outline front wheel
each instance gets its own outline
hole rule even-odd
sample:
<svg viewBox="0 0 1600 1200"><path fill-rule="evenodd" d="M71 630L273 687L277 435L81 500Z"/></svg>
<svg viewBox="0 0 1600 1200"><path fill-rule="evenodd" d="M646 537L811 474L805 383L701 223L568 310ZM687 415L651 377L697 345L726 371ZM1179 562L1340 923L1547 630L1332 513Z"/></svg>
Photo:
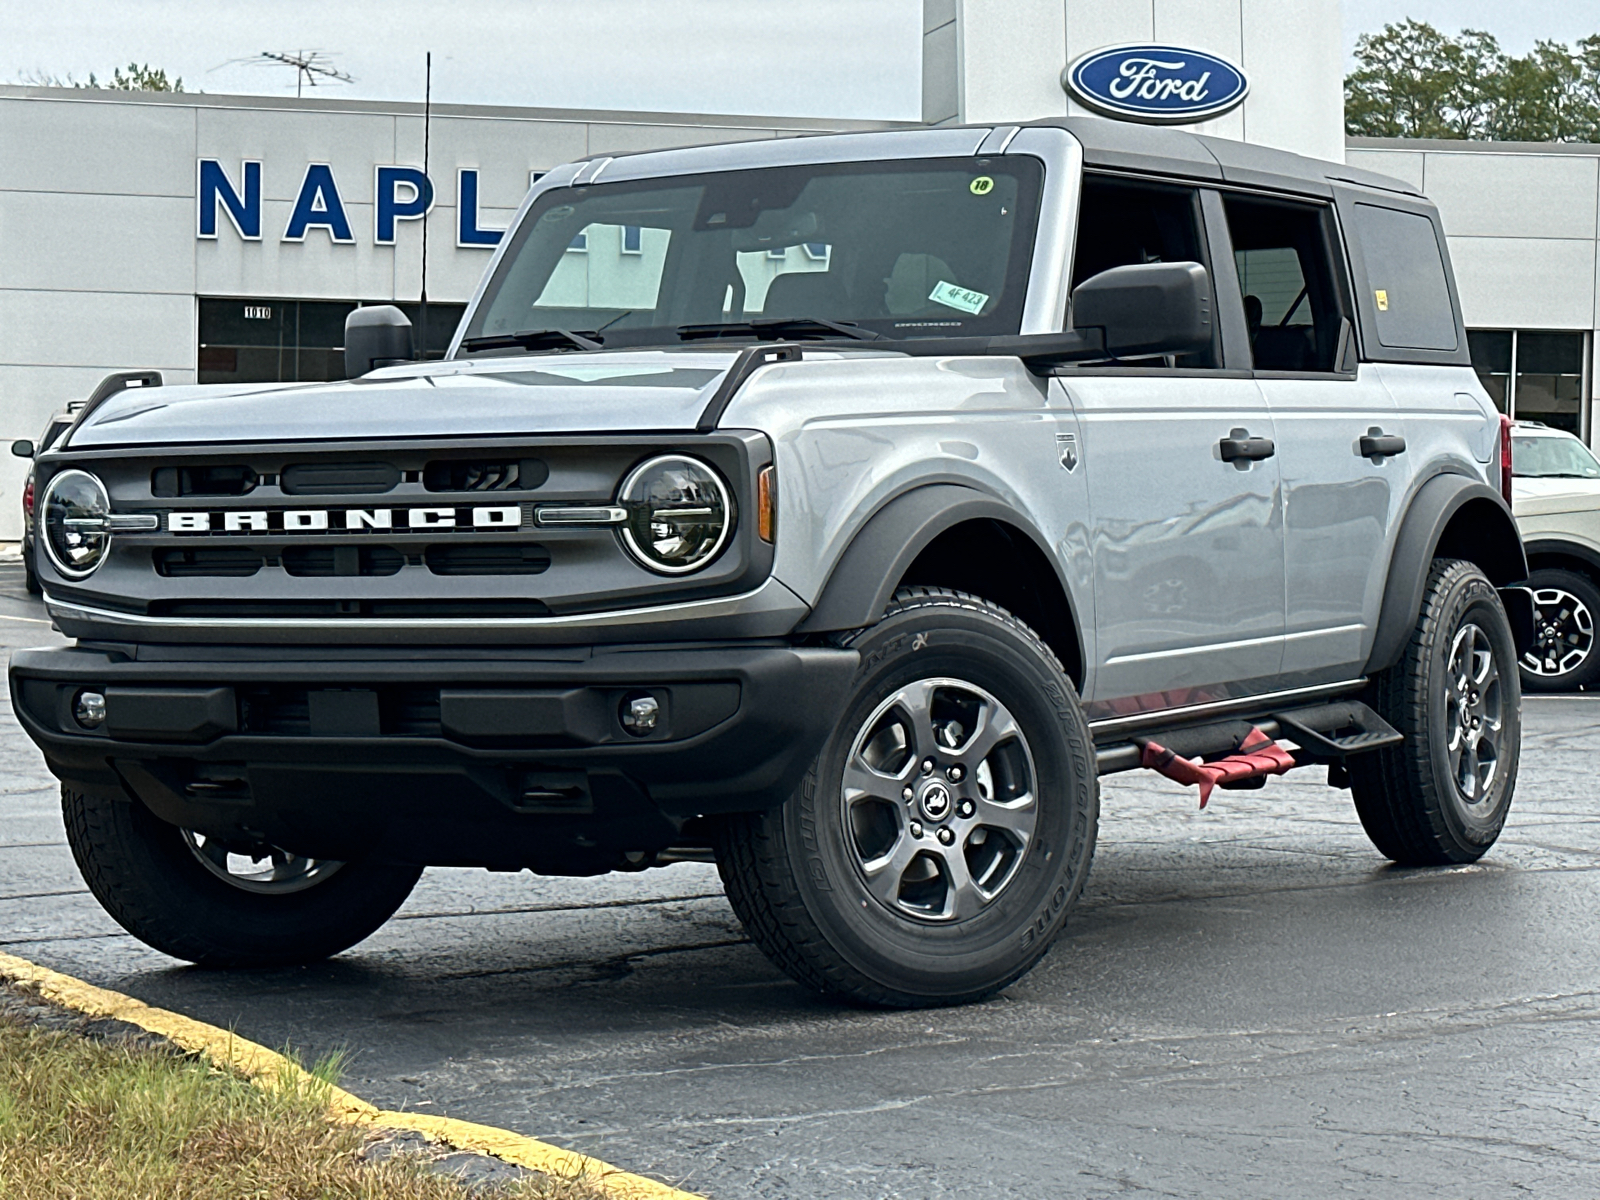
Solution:
<svg viewBox="0 0 1600 1200"><path fill-rule="evenodd" d="M812 988L863 1003L902 1007L963 1003L986 997L1018 979L1045 954L1087 878L1095 840L1099 801L1092 743L1071 683L1047 645L1009 613L975 596L915 587L899 592L883 620L851 640L863 662L835 729L795 793L779 809L730 819L721 827L716 857L731 902L756 944L791 977Z"/></svg>
<svg viewBox="0 0 1600 1200"><path fill-rule="evenodd" d="M226 967L272 967L318 961L360 942L382 925L407 898L421 873L421 866L308 859L265 844L228 844L164 823L139 801L70 783L62 785L63 811L69 844L84 880L107 912L134 936L159 951L200 965Z"/></svg>
<svg viewBox="0 0 1600 1200"><path fill-rule="evenodd" d="M1375 679L1369 703L1405 737L1401 745L1353 757L1349 763L1351 790L1361 822L1378 851L1401 865L1439 865L1477 861L1498 839L1512 800L1519 762L1521 700L1513 633L1495 588L1473 563L1441 559L1432 564L1418 621L1401 661Z"/></svg>

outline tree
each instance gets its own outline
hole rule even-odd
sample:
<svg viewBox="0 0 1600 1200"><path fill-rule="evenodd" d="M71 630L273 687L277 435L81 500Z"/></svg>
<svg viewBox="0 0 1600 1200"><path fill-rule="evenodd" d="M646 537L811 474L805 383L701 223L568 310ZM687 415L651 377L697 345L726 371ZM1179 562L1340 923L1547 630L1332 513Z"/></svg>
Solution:
<svg viewBox="0 0 1600 1200"><path fill-rule="evenodd" d="M181 77L169 78L164 68L156 68L146 64L129 63L126 69L120 67L114 68L110 81L102 82L91 71L86 82L75 79L70 72L61 77L38 71L25 72L19 80L26 85L83 89L99 89L180 93L184 91Z"/></svg>
<svg viewBox="0 0 1600 1200"><path fill-rule="evenodd" d="M1489 32L1469 29L1452 38L1424 22L1405 20L1358 39L1356 54L1358 69L1345 79L1346 131L1354 135L1388 137L1600 142L1600 35L1592 35L1572 47L1553 41L1539 42L1527 56L1508 56Z"/></svg>

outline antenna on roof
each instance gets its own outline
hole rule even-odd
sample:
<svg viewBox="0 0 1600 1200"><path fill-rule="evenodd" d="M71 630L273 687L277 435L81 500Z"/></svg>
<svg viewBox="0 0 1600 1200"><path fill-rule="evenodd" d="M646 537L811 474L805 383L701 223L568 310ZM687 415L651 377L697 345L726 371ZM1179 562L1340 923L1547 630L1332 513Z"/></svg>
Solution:
<svg viewBox="0 0 1600 1200"><path fill-rule="evenodd" d="M304 86L317 87L319 83L328 81L348 83L355 81L352 76L333 67L331 55L319 50L301 50L293 52L262 52L256 56L232 60L227 64L240 63L251 65L279 65L293 67L296 72L296 96L300 97Z"/></svg>

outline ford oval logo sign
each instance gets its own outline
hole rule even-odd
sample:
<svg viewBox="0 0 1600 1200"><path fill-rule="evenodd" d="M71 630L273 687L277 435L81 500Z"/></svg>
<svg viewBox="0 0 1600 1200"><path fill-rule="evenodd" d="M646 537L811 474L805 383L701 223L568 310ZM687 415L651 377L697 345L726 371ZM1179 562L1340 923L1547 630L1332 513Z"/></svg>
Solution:
<svg viewBox="0 0 1600 1200"><path fill-rule="evenodd" d="M1104 115L1153 124L1191 123L1215 117L1241 104L1248 92L1248 82L1240 68L1210 53L1170 46L1138 44L1098 49L1079 57L1063 72L1062 85L1078 102Z"/></svg>

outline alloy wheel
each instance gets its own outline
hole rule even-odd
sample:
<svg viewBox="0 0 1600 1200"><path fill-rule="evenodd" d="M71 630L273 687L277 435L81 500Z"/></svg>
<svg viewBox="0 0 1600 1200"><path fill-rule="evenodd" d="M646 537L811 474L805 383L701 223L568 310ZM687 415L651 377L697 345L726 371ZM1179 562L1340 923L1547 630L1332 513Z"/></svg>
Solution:
<svg viewBox="0 0 1600 1200"><path fill-rule="evenodd" d="M876 707L853 738L840 789L845 828L856 867L872 896L895 914L933 923L968 920L987 909L1013 881L1033 839L1038 816L1037 777L1027 740L1010 711L985 689L955 678L930 678L903 686Z"/></svg>
<svg viewBox="0 0 1600 1200"><path fill-rule="evenodd" d="M241 890L259 894L285 894L303 891L322 882L345 865L342 861L306 858L262 843L253 845L245 852L234 850L220 840L184 829L181 834L191 853L212 875Z"/></svg>
<svg viewBox="0 0 1600 1200"><path fill-rule="evenodd" d="M1445 685L1448 760L1458 797L1475 814L1493 806L1492 795L1500 765L1504 724L1504 701L1499 668L1489 636L1481 627L1468 621L1457 630L1448 656Z"/></svg>
<svg viewBox="0 0 1600 1200"><path fill-rule="evenodd" d="M1534 591L1535 621L1535 644L1522 657L1521 664L1524 670L1535 676L1553 678L1572 673L1584 665L1595 651L1594 615L1581 598L1561 588L1541 588Z"/></svg>

